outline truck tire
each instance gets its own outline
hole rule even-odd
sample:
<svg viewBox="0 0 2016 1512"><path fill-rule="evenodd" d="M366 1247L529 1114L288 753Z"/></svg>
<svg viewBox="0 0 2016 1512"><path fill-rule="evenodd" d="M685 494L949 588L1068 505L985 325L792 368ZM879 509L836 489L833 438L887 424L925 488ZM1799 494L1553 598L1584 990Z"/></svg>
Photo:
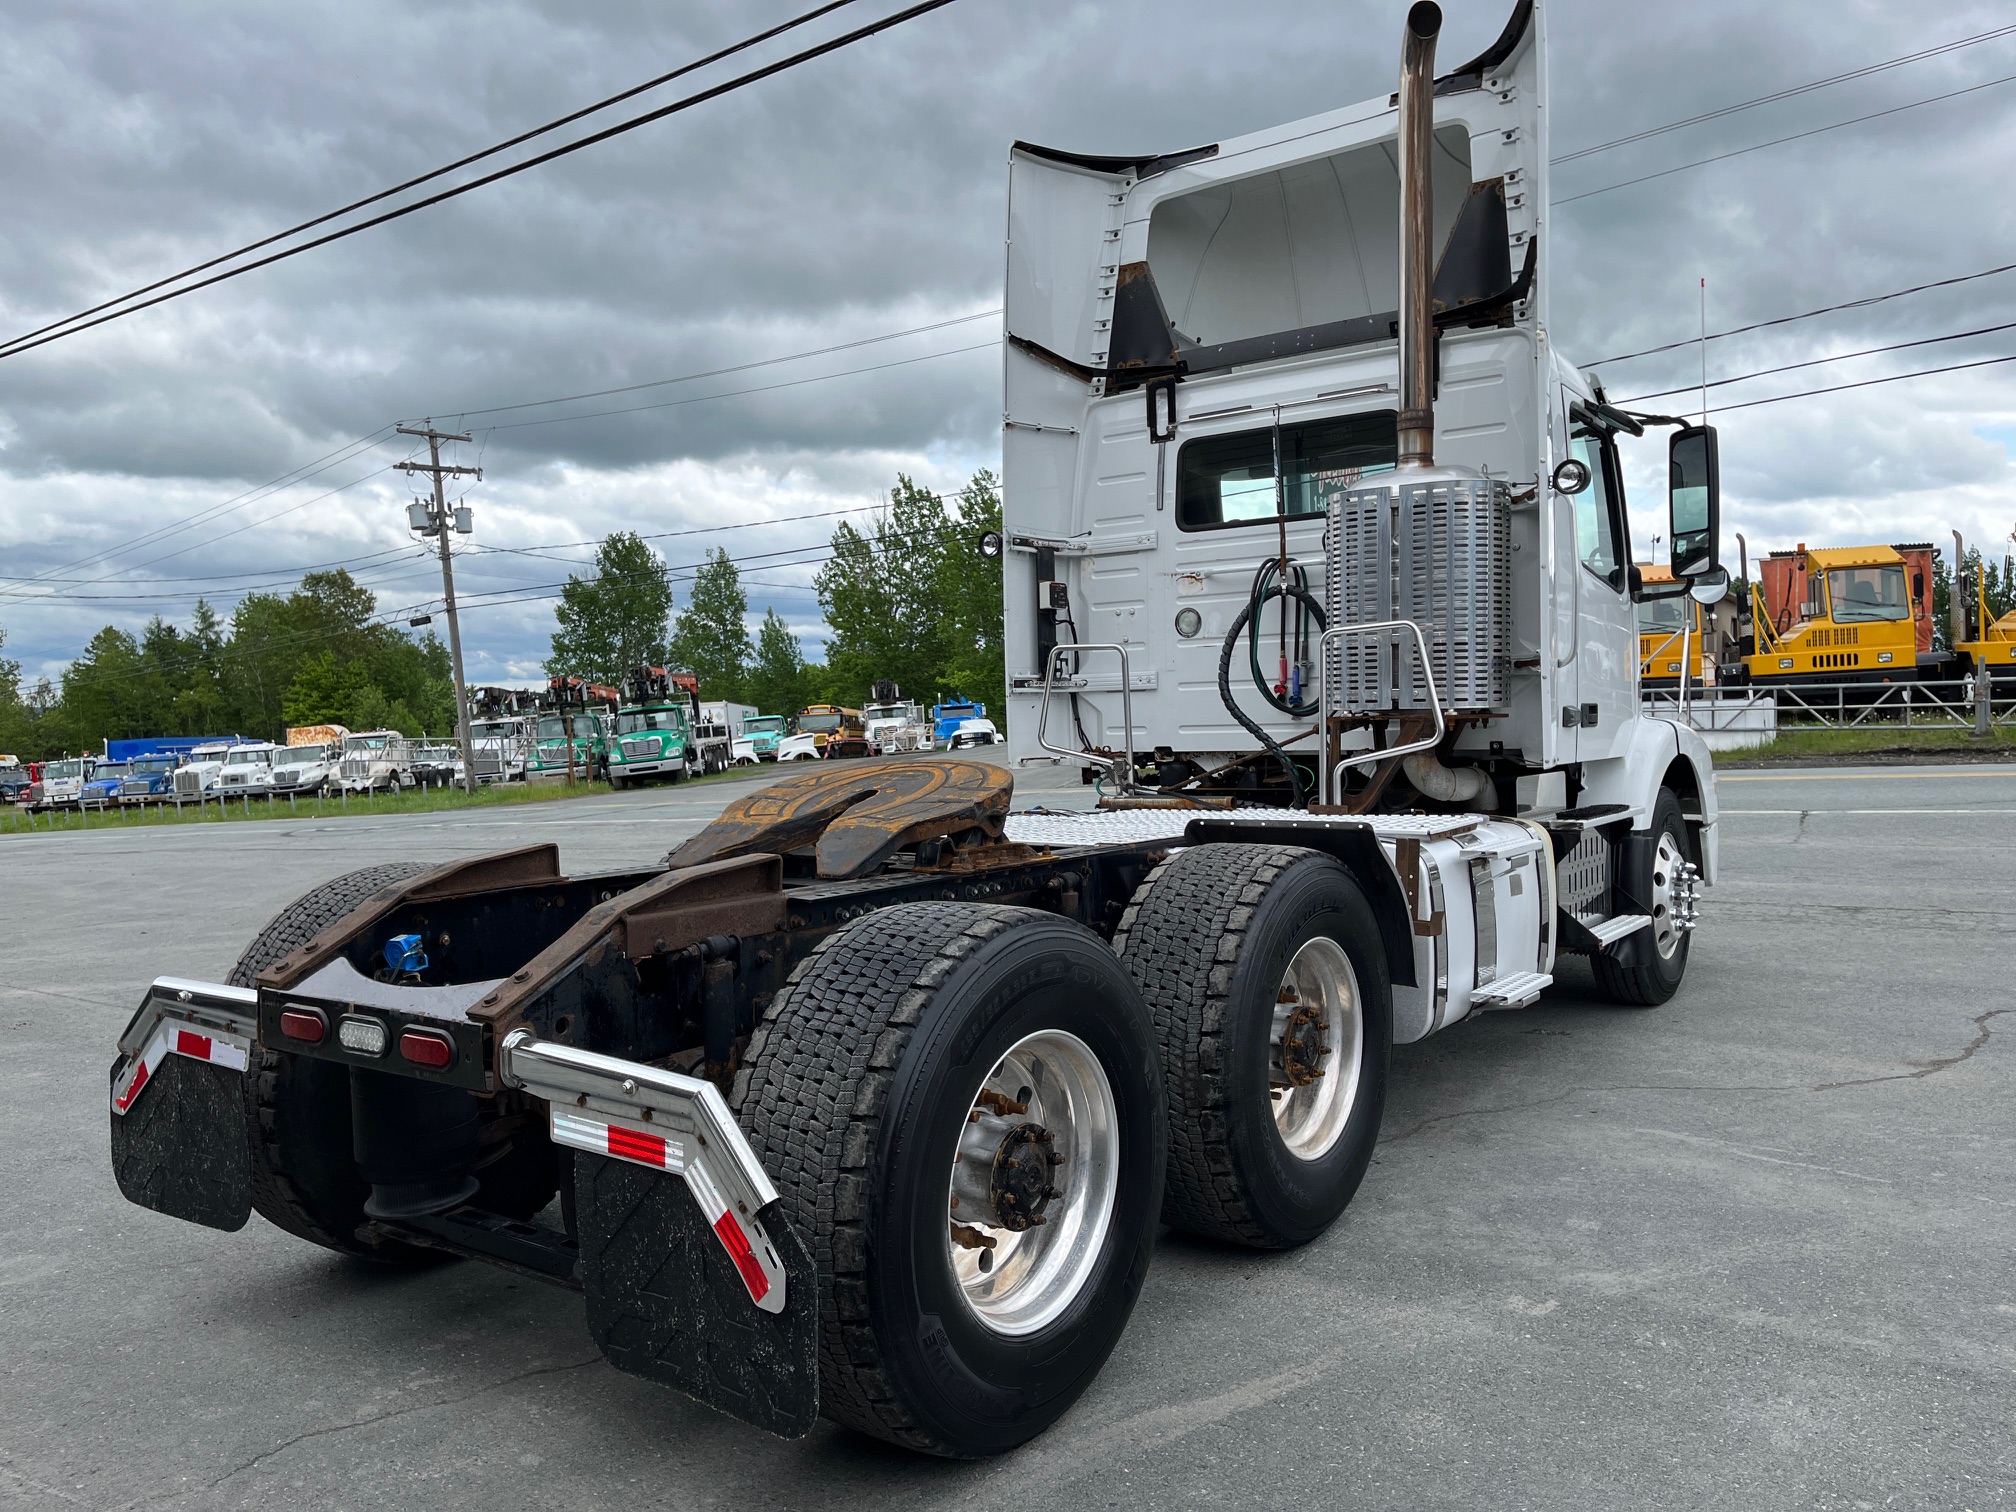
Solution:
<svg viewBox="0 0 2016 1512"><path fill-rule="evenodd" d="M1117 1341L1145 1280L1161 1197L1165 1125L1152 1022L1127 974L1095 933L1039 910L972 903L915 903L882 909L841 929L800 966L751 1040L731 1103L817 1265L822 1414L867 1434L928 1453L965 1459L1003 1453L1043 1432L1085 1390Z"/></svg>
<svg viewBox="0 0 2016 1512"><path fill-rule="evenodd" d="M625 788L627 779L623 773L610 769L608 773L608 781L613 791L621 791Z"/></svg>
<svg viewBox="0 0 2016 1512"><path fill-rule="evenodd" d="M1315 851L1277 845L1209 844L1180 850L1152 871L1123 915L1113 943L1155 1016L1170 1120L1169 1164L1162 1217L1175 1228L1251 1248L1280 1250L1320 1236L1350 1202L1369 1164L1383 1113L1391 1042L1391 995L1387 963L1375 917L1356 882L1338 861Z"/></svg>
<svg viewBox="0 0 2016 1512"><path fill-rule="evenodd" d="M1649 843L1635 859L1637 876L1619 878L1625 892L1647 907L1653 924L1593 955L1592 964L1599 990L1612 1001L1622 1006L1645 1007L1659 1006L1674 997L1684 976L1692 932L1677 928L1674 891L1680 880L1676 867L1694 860L1693 848L1679 800L1670 789L1662 788L1654 805Z"/></svg>
<svg viewBox="0 0 2016 1512"><path fill-rule="evenodd" d="M295 1236L343 1253L396 1264L433 1264L443 1257L437 1252L399 1244L370 1245L356 1237L369 1189L357 1172L352 1147L349 1074L345 1067L326 1061L268 1051L254 1045L242 1080L251 1157L253 1207L273 1224ZM550 1203L559 1173L553 1149L525 1109L503 1098L481 1105L476 1204L522 1219ZM393 862L352 871L309 891L275 915L247 947L227 977L229 985L251 987L259 974L386 886L431 869L427 863Z"/></svg>

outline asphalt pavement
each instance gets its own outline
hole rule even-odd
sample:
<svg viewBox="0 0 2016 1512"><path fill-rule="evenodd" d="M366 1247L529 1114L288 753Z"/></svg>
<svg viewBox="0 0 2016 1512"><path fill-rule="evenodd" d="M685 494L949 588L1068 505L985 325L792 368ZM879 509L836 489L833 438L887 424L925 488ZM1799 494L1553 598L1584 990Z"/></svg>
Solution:
<svg viewBox="0 0 2016 1512"><path fill-rule="evenodd" d="M1383 1144L1355 1204L1324 1238L1292 1254L1258 1255L1165 1236L1131 1327L1096 1385L1056 1429L1010 1457L977 1465L926 1461L823 1424L799 1443L779 1442L603 1364L585 1333L579 1298L476 1263L386 1275L292 1239L258 1219L227 1236L129 1206L107 1165L105 1078L118 1031L155 974L219 978L268 915L327 876L383 859L443 859L555 839L569 871L650 863L742 787L712 784L461 813L0 837L0 1477L0 1506L753 1508L1437 1507L1996 1508L2016 1504L2016 998L2011 995L2016 769L1737 772L1721 779L1723 879L1708 896L1681 995L1655 1011L1604 1006L1577 962L1543 1001L1397 1050ZM1087 792L1052 777L1021 780L1024 801L1076 805Z"/></svg>

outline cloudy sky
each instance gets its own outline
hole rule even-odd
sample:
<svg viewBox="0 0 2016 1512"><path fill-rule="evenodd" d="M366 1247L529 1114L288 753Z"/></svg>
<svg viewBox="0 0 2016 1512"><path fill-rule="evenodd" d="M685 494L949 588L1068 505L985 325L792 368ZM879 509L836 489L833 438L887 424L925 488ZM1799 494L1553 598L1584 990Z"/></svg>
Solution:
<svg viewBox="0 0 2016 1512"><path fill-rule="evenodd" d="M1368 0L962 0L893 33L430 211L0 364L0 626L28 674L56 674L100 624L186 618L199 592L225 610L251 587L288 584L303 567L345 561L388 610L433 600L439 572L406 533L397 421L429 415L476 431L455 459L484 467L458 573L473 680L536 678L558 584L612 528L650 533L675 567L719 543L743 560L755 611L773 603L818 651L811 567L786 565L903 473L948 490L998 458L998 321L999 293L1007 143L1017 137L1096 153L1181 149L1350 103L1391 88L1403 5ZM795 4L496 1L481 4L0 2L0 335L25 330L480 148L786 18ZM1704 275L1711 332L2016 262L2007 167L2016 103L2016 32L1559 164L1552 269L1557 344L1582 362L1693 336ZM2016 363L1727 411L1722 441L1727 526L1766 546L1966 535L2003 551L2016 520ZM2012 24L2007 8L1805 0L1765 7L1714 0L1683 8L1550 0L1555 156ZM1709 344L1710 379L2016 321L2015 272ZM1715 388L1716 406L2015 353L2015 331L1823 364ZM1693 348L1597 369L1616 398L1694 382L1701 357ZM1452 63L1495 37L1510 0L1451 0L1442 49ZM751 58L757 60L896 8L864 0ZM745 370L555 406L534 401L740 368ZM740 71L744 58L645 97L633 111ZM802 360L769 360L929 326L937 328ZM1641 556L1658 511L1634 510ZM1639 504L1658 504L1651 470L1638 470Z"/></svg>

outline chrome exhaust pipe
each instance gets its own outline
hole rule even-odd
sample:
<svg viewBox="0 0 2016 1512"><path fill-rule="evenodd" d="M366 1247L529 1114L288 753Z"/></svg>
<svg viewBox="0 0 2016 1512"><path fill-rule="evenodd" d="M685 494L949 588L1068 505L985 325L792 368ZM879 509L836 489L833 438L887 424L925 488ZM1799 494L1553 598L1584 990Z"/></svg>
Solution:
<svg viewBox="0 0 2016 1512"><path fill-rule="evenodd" d="M1398 97L1400 206L1400 254L1398 467L1404 470L1434 466L1433 363L1435 334L1432 298L1433 266L1433 109L1435 44L1442 24L1442 9L1431 0L1419 0L1407 13Z"/></svg>

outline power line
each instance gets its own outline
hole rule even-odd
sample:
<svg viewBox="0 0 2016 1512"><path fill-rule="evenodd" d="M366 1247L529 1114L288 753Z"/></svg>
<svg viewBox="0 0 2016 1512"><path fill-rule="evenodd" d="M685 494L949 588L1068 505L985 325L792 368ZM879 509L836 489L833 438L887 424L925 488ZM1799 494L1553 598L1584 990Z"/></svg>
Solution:
<svg viewBox="0 0 2016 1512"><path fill-rule="evenodd" d="M769 392L826 381L830 379L876 372L981 350L999 350L1000 343L991 341L954 349L785 382L639 406L514 422L506 422L483 428L486 435L502 430L537 427L595 418L653 411L696 404L716 399Z"/></svg>
<svg viewBox="0 0 2016 1512"><path fill-rule="evenodd" d="M1713 413L1720 414L1735 410L1818 396L1930 376L2016 362L2016 356L2006 356L1875 378L1720 406ZM1624 404L1632 401L1616 401Z"/></svg>
<svg viewBox="0 0 2016 1512"><path fill-rule="evenodd" d="M1753 323L1710 334L1704 339L1713 341L1842 311L1864 308L1921 292L1958 285L1988 277L2016 271L2016 262L1972 273L1920 284L1886 293L1830 305L1792 315ZM1701 338L1692 337L1637 351L1596 360L1581 366L1592 368L1696 346Z"/></svg>
<svg viewBox="0 0 2016 1512"><path fill-rule="evenodd" d="M51 573L66 571L109 559L186 528L255 502L283 488L319 475L380 443L393 428L387 425L266 482L255 485L226 500L117 544L50 568L36 577L19 581L32 583Z"/></svg>
<svg viewBox="0 0 2016 1512"><path fill-rule="evenodd" d="M18 337L0 346L0 358L12 356L295 256L436 205L702 104L879 34L949 4L954 0L919 0L902 11L633 118L467 182L283 250L137 302L137 293L108 303L123 306L85 319L81 313L42 329L42 334ZM249 248L211 262L229 261Z"/></svg>
<svg viewBox="0 0 2016 1512"><path fill-rule="evenodd" d="M485 149L236 249L23 335L6 345L28 340L242 256L502 152L671 81L838 9L854 0L837 0L686 65Z"/></svg>
<svg viewBox="0 0 2016 1512"><path fill-rule="evenodd" d="M449 412L459 419L610 396L726 375L845 351L1001 315L1002 309L995 308L927 324L816 349L681 376L548 399Z"/></svg>
<svg viewBox="0 0 2016 1512"><path fill-rule="evenodd" d="M1960 340L2016 329L2016 321L1967 331L1881 346L1793 363L1714 380L1705 385L1695 382L1667 390L1638 395L1621 403L1636 403L1647 399L1683 393L1697 393L1704 387L1717 388L1758 378L1846 360Z"/></svg>
<svg viewBox="0 0 2016 1512"><path fill-rule="evenodd" d="M1725 117L1751 108L1792 98L1843 82L1857 79L2016 33L2016 24L1982 33L1706 112L1552 158L1551 165L1557 166L1622 146L1629 145L1690 126Z"/></svg>
<svg viewBox="0 0 2016 1512"><path fill-rule="evenodd" d="M1719 154L1577 194L1555 199L1551 202L1556 207L1762 150L1900 113L1926 105L1956 98L2016 81L2015 74L1877 112ZM9 354L0 351L0 358Z"/></svg>

